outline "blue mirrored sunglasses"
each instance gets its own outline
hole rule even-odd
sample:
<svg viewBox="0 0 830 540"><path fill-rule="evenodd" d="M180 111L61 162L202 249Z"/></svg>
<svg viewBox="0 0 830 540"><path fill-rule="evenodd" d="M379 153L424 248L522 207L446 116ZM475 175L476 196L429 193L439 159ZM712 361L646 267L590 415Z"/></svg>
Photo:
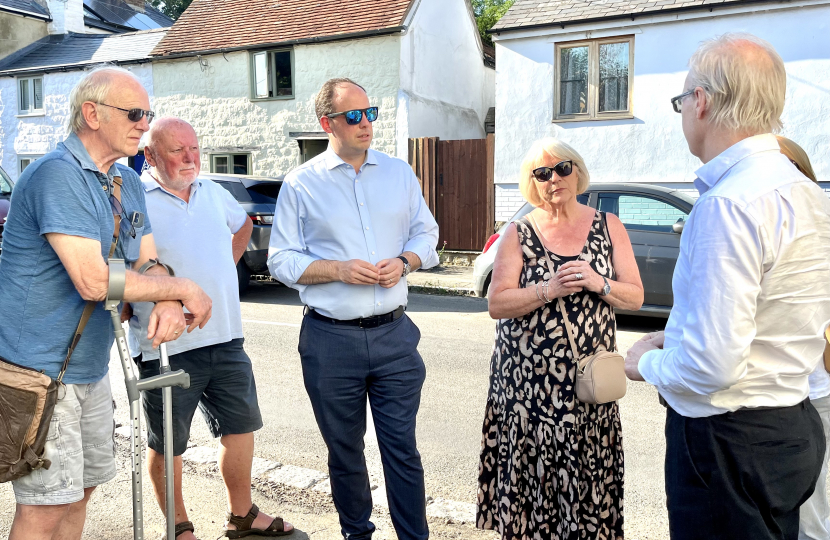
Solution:
<svg viewBox="0 0 830 540"><path fill-rule="evenodd" d="M357 125L362 121L364 112L366 116L366 119L370 122L374 122L378 117L378 107L372 107L365 109L357 109L325 115L330 119L343 115L348 125Z"/></svg>

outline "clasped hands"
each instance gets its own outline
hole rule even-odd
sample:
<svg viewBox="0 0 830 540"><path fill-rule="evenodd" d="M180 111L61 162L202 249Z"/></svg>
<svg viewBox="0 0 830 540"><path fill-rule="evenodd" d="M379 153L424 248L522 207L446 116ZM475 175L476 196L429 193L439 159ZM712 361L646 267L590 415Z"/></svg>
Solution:
<svg viewBox="0 0 830 540"><path fill-rule="evenodd" d="M550 292L548 296L549 301L559 297L564 297L585 290L597 293L601 291L605 283L602 277L593 270L587 261L579 260L564 263L549 282Z"/></svg>
<svg viewBox="0 0 830 540"><path fill-rule="evenodd" d="M338 264L338 279L344 283L360 285L379 285L384 288L393 288L400 280L404 270L404 265L403 261L397 258L383 259L375 265L365 261L357 259L340 262Z"/></svg>
<svg viewBox="0 0 830 540"><path fill-rule="evenodd" d="M625 371L626 375L630 380L637 381L645 381L639 371L639 362L642 356L649 351L662 349L664 345L664 331L660 331L647 334L629 348L625 360Z"/></svg>

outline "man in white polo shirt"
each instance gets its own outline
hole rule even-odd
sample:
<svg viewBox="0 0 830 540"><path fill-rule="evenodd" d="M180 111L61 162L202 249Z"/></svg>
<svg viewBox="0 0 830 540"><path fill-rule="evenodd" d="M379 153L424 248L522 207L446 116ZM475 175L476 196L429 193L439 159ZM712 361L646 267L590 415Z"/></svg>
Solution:
<svg viewBox="0 0 830 540"><path fill-rule="evenodd" d="M235 264L244 253L252 231L252 222L236 200L222 187L208 180L199 179L200 157L196 133L189 124L177 118L162 118L153 124L145 150L146 160L152 167L142 175L148 214L152 216L159 258L174 269L176 275L189 278L204 288L213 301L213 318L205 327L184 335L168 347L172 370L183 369L190 375L190 389L173 388L173 409L177 540L190 540L196 538L183 501L181 484L182 466L181 456L186 449L195 408L200 408L213 436L220 438L219 467L226 487L229 509L226 536L235 538L249 534L280 536L294 531L289 524L258 511L251 498L251 470L254 442L253 432L262 427L251 363L243 348L243 334ZM162 399L159 391L145 393L144 408L148 426L148 466L157 501L164 509ZM140 344L142 354L137 360L142 379L159 373L158 352L147 338L151 303L136 303L130 325Z"/></svg>

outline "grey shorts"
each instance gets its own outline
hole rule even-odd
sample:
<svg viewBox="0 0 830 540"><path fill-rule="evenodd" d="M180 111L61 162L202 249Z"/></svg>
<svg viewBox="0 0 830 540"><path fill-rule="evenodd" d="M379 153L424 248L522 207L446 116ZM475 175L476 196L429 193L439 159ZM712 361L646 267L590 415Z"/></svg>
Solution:
<svg viewBox="0 0 830 540"><path fill-rule="evenodd" d="M66 385L66 395L57 401L46 440L44 457L52 461L49 469L39 469L13 482L16 503L24 505L56 505L73 503L82 500L84 488L94 487L110 480L116 476L114 429L114 405L108 374L101 380L93 384Z"/></svg>

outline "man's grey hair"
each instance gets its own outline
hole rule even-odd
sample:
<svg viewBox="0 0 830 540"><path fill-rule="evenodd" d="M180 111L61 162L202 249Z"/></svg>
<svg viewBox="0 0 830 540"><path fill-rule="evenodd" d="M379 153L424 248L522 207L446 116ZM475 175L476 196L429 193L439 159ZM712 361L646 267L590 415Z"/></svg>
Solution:
<svg viewBox="0 0 830 540"><path fill-rule="evenodd" d="M753 35L744 33L729 33L704 42L690 59L690 81L694 87L702 87L707 95L711 121L714 125L736 132L752 135L779 131L782 127L781 116L784 107L786 88L786 72L783 60L770 43Z"/></svg>
<svg viewBox="0 0 830 540"><path fill-rule="evenodd" d="M354 81L348 78L334 78L325 82L322 87L315 100L315 112L318 120L327 115L337 112L334 107L334 99L338 88L350 84L355 85L365 92L364 88Z"/></svg>
<svg viewBox="0 0 830 540"><path fill-rule="evenodd" d="M70 109L68 124L68 132L79 133L88 127L84 118L82 109L83 103L88 102L102 103L106 101L112 85L116 77L120 75L127 75L140 82L134 74L123 68L113 65L103 65L88 72L76 85L72 90L69 97Z"/></svg>

